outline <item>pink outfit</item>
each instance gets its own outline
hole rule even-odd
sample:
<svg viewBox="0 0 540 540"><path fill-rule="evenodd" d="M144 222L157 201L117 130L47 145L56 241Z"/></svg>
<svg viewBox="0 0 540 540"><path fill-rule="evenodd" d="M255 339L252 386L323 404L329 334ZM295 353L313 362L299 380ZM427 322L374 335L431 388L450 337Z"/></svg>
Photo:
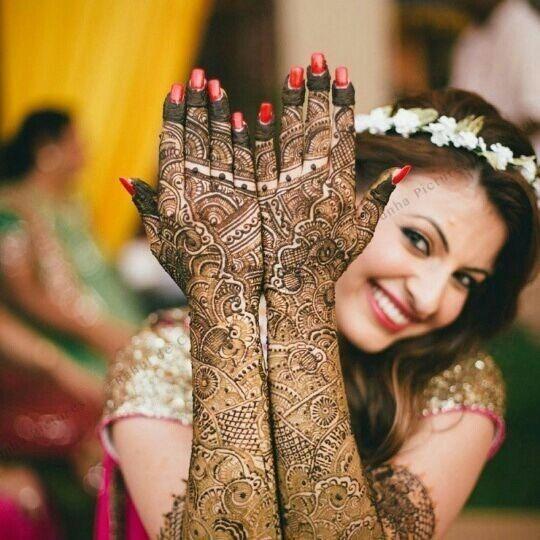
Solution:
<svg viewBox="0 0 540 540"><path fill-rule="evenodd" d="M42 517L37 519L30 518L16 502L6 497L0 497L0 538L3 540L61 540L63 536L47 510Z"/></svg>
<svg viewBox="0 0 540 540"><path fill-rule="evenodd" d="M95 521L94 536L95 540L109 540L114 537L113 534L114 527L113 518L110 511L112 502L113 484L114 475L121 474L118 465L112 456L105 451L105 457L103 463L103 478L101 487L98 496ZM121 511L124 516L124 521L123 526L125 540L151 540L146 532L128 493L127 492L123 498L123 508Z"/></svg>

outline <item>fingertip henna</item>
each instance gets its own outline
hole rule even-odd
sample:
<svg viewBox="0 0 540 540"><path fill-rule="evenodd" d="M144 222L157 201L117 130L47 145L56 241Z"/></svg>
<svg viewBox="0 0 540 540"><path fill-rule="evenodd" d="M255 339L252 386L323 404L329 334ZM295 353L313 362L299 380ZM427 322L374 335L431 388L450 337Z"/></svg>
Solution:
<svg viewBox="0 0 540 540"><path fill-rule="evenodd" d="M335 106L352 106L355 102L355 91L353 86L348 77L348 71L344 66L336 68L335 79L332 88L332 101Z"/></svg>
<svg viewBox="0 0 540 540"><path fill-rule="evenodd" d="M377 201L383 208L387 203L396 186L392 181L392 173L386 170L373 185L370 189L368 195ZM381 213L383 209L382 207Z"/></svg>
<svg viewBox="0 0 540 540"><path fill-rule="evenodd" d="M412 166L411 165L407 165L397 170L393 173L392 182L395 186L396 185L400 182L408 175L412 168Z"/></svg>
<svg viewBox="0 0 540 540"><path fill-rule="evenodd" d="M119 180L122 185L126 190L132 197L135 195L136 191L130 179L125 178L120 176Z"/></svg>
<svg viewBox="0 0 540 540"><path fill-rule="evenodd" d="M313 53L310 66L307 69L307 86L310 91L330 91L330 74L327 67L326 61L322 53Z"/></svg>
<svg viewBox="0 0 540 540"><path fill-rule="evenodd" d="M242 112L237 111L232 114L231 120L233 144L245 147L249 147L249 134L248 127L246 123Z"/></svg>
<svg viewBox="0 0 540 540"><path fill-rule="evenodd" d="M207 83L204 70L197 68L192 71L186 94L187 94L186 102L189 107L204 107L207 103Z"/></svg>
<svg viewBox="0 0 540 540"><path fill-rule="evenodd" d="M291 78L290 74L286 77L282 89L282 104L285 106L302 106L304 102L305 96L305 86L303 76L303 69L302 72L302 82L297 87L293 87L290 83Z"/></svg>
<svg viewBox="0 0 540 540"><path fill-rule="evenodd" d="M173 84L169 93L164 100L162 117L164 121L169 121L177 123L182 123L184 118L185 110L185 87L181 84Z"/></svg>
<svg viewBox="0 0 540 540"><path fill-rule="evenodd" d="M189 84L189 88L196 90L200 90L199 91L203 89L206 83L205 75L205 71L200 68L194 68L191 73Z"/></svg>
<svg viewBox="0 0 540 540"><path fill-rule="evenodd" d="M211 80L208 84L208 90L210 101L209 107L212 120L223 121L228 121L230 114L229 100L225 91L221 86L219 80ZM216 81L217 85L213 82Z"/></svg>
<svg viewBox="0 0 540 540"><path fill-rule="evenodd" d="M208 92L211 103L220 100L223 96L220 81L217 79L212 79L208 81Z"/></svg>
<svg viewBox="0 0 540 540"><path fill-rule="evenodd" d="M264 141L272 139L274 135L275 125L275 119L272 103L262 103L259 110L258 119L256 124L255 135L256 140Z"/></svg>
<svg viewBox="0 0 540 540"><path fill-rule="evenodd" d="M310 67L314 75L320 75L327 70L327 65L326 60L324 54L319 52L316 52L311 55L311 60Z"/></svg>
<svg viewBox="0 0 540 540"><path fill-rule="evenodd" d="M157 195L153 188L143 181L139 179L130 179L131 185L134 191L133 200L141 215L151 215L155 216L158 214L157 199Z"/></svg>

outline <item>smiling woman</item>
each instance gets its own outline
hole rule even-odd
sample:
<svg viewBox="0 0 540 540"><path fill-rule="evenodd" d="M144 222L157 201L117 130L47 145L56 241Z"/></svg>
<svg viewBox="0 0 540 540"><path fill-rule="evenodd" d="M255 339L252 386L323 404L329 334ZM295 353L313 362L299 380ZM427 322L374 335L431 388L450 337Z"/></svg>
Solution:
<svg viewBox="0 0 540 540"><path fill-rule="evenodd" d="M345 67L338 68L332 89L333 113L329 112L331 80L323 54L315 52L307 72L308 106L303 120L304 84L302 68L293 67L284 83L279 165L274 146L274 116L271 104L262 104L255 131L255 151L252 155L242 113L234 113L229 128L228 100L218 81L208 81L208 108L204 75L195 69L185 95L176 84L166 100L158 194L140 180L124 181L141 214L154 254L190 297L191 364L186 316L160 317L136 337L111 372L103 438L109 451L109 481L117 475L116 459L142 521L134 530L155 533L163 526L163 538L214 537L227 530L245 538L429 538L443 536L469 496L488 457L496 452L504 437L504 384L495 362L481 351L482 342L513 320L518 294L532 273L538 250L538 215L534 191L518 168L504 168L463 147L438 147L428 133L411 132L414 112L399 113L402 124L379 135L357 135L357 180L372 185L355 209L355 139L352 133L354 92ZM528 140L481 98L470 93L448 90L398 102L393 109L430 109L429 114L479 127L486 146L506 147L505 156L533 156ZM261 278L268 316L267 355L261 355L263 322L256 324ZM206 309L221 315L239 309L247 316L209 320ZM197 237L193 216L202 223L207 238ZM114 481L105 484L102 501L114 493ZM190 395L193 384L193 403L174 397ZM186 281L190 270L205 269ZM228 236L235 225L245 232ZM193 435L191 466L187 451ZM203 195L216 205L201 204ZM177 227L189 234L170 234ZM467 136L467 144L481 140ZM187 492L180 479L188 478Z"/></svg>
<svg viewBox="0 0 540 540"><path fill-rule="evenodd" d="M336 284L336 313L342 334L343 360L354 422L362 438L357 438L364 459L372 463L380 463L396 455L404 443L419 426L418 413L427 381L467 356L474 358L483 342L507 326L515 316L519 293L533 273L538 253L538 213L534 191L518 169L497 170L483 157L465 148L441 147L431 141L429 132L401 135L394 129L385 129L385 134L358 133L357 138L357 175L361 185L368 182L384 169L407 161L414 170L392 195L371 242ZM499 143L511 148L514 156L533 156L534 152L529 142L517 128L502 118L494 107L475 94L458 90L433 91L396 102L391 110L435 110L439 115L461 120L472 115L482 118L482 135L487 146Z"/></svg>
<svg viewBox="0 0 540 540"><path fill-rule="evenodd" d="M367 352L378 352L388 347L397 340L421 335L446 326L453 322L462 310L471 290L481 284L493 271L495 260L507 236L505 225L482 189L467 191L468 176L456 173L420 199L413 194L418 187L431 179L428 173L412 172L406 181L396 188L389 201L404 199L410 200L409 206L380 221L373 239L361 256L356 259L337 283L337 315L342 333L353 343Z"/></svg>

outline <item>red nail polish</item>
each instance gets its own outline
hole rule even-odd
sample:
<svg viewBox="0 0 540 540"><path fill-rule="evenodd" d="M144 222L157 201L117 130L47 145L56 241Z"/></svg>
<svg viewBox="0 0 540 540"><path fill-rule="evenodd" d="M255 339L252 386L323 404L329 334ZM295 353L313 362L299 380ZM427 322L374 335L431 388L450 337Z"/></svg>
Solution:
<svg viewBox="0 0 540 540"><path fill-rule="evenodd" d="M273 120L274 116L273 107L271 103L265 102L261 103L258 116L259 120L262 124L268 124Z"/></svg>
<svg viewBox="0 0 540 540"><path fill-rule="evenodd" d="M126 190L131 195L129 196L134 196L136 192L135 188L130 180L120 176L119 180Z"/></svg>
<svg viewBox="0 0 540 540"><path fill-rule="evenodd" d="M181 84L173 84L171 88L170 95L170 101L176 104L178 104L183 101L184 97L184 86Z"/></svg>
<svg viewBox="0 0 540 540"><path fill-rule="evenodd" d="M243 130L244 126L244 120L243 113L241 112L234 112L231 117L231 124L233 129L237 131Z"/></svg>
<svg viewBox="0 0 540 540"><path fill-rule="evenodd" d="M349 84L348 71L346 67L342 66L339 67L335 69L335 79L336 87L339 88L346 88Z"/></svg>
<svg viewBox="0 0 540 540"><path fill-rule="evenodd" d="M295 89L300 89L304 84L304 68L296 66L291 68L289 75L289 84L290 88Z"/></svg>
<svg viewBox="0 0 540 540"><path fill-rule="evenodd" d="M311 57L311 70L313 74L318 75L323 74L326 70L326 61L323 53L313 53Z"/></svg>
<svg viewBox="0 0 540 540"><path fill-rule="evenodd" d="M393 184L396 185L404 179L409 173L412 168L412 166L411 165L407 165L398 170L393 174L392 181Z"/></svg>
<svg viewBox="0 0 540 540"><path fill-rule="evenodd" d="M189 84L192 89L198 90L202 90L205 85L205 71L200 68L196 68L192 70Z"/></svg>
<svg viewBox="0 0 540 540"><path fill-rule="evenodd" d="M208 93L211 101L214 102L219 100L222 96L222 92L221 88L220 81L216 79L213 79L208 81Z"/></svg>

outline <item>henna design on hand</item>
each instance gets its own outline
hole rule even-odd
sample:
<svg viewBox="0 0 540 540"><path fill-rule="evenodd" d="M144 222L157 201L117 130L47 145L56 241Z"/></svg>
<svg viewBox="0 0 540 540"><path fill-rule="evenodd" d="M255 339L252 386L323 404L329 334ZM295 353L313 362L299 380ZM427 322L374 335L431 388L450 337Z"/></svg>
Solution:
<svg viewBox="0 0 540 540"><path fill-rule="evenodd" d="M387 464L367 469L366 473L371 485L374 500L384 533L387 538L412 538L420 540L429 540L434 537L435 527L435 515L432 501L427 490L418 477L411 472L406 467Z"/></svg>
<svg viewBox="0 0 540 540"><path fill-rule="evenodd" d="M330 123L329 100L330 77L325 65L316 74L310 66L307 81L309 93L301 161L289 147L297 147L297 134L302 132L301 101L302 89L293 90L287 80L284 89L284 108L280 143L283 147L280 174L276 172L272 125L259 125L256 135L255 159L262 216L265 275L264 284L268 309L269 365L269 380L276 460L285 536L291 538L382 538L383 533L370 493L352 432L340 365L334 306L334 285L349 264L367 245L393 189L392 171L385 172L356 209L355 200L354 90L350 82L343 87L333 86L334 122Z"/></svg>
<svg viewBox="0 0 540 540"><path fill-rule="evenodd" d="M208 107L206 89L189 85L185 102L177 88L165 99L163 128L160 138L160 157L158 193L140 180L131 180L135 190L134 201L141 215L153 253L185 293L189 301L194 411L192 456L185 503L174 506L178 510L184 508L182 516L168 515L162 537L215 538L223 536L260 539L280 538L268 405L265 384L266 374L259 334L258 313L263 271L260 214L255 188L253 160L245 127L231 135L227 97L224 91Z"/></svg>

